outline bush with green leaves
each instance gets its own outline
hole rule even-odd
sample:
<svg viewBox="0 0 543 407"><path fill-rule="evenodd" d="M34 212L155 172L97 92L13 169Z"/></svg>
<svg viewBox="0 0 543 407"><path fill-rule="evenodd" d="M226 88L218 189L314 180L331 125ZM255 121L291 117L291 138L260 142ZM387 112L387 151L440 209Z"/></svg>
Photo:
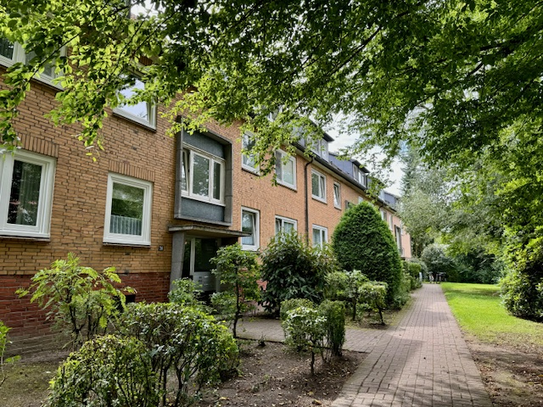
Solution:
<svg viewBox="0 0 543 407"><path fill-rule="evenodd" d="M119 313L125 306L125 294L114 285L122 283L114 267L107 268L100 272L88 267L81 266L77 257L70 252L66 260L57 260L53 262L50 269L41 270L33 276L31 285L26 289L17 289L17 294L21 297L31 295L30 302L37 302L42 309L48 309L47 318L54 320L55 326L71 336L71 344L74 349L80 346L85 340L89 340L107 331L108 323L117 317ZM125 287L124 292L135 292L131 288Z"/></svg>
<svg viewBox="0 0 543 407"><path fill-rule="evenodd" d="M212 298L212 304L219 307L223 314L231 316L233 323L232 331L235 339L237 336L237 325L243 314L255 308L257 303L260 299L260 288L258 284L260 277L260 268L256 252L244 251L239 243L223 247L218 250L216 256L209 261L216 266L212 273L217 275L227 291L214 295L215 299Z"/></svg>
<svg viewBox="0 0 543 407"><path fill-rule="evenodd" d="M21 358L18 356L14 356L5 358L5 353L7 346L10 342L8 338L8 332L12 329L7 326L0 320L0 387L2 386L6 379L5 369L5 365L14 363Z"/></svg>
<svg viewBox="0 0 543 407"><path fill-rule="evenodd" d="M324 316L326 320L326 343L330 350L332 355L337 356L341 356L346 333L345 328L345 307L343 302L337 301L324 300L318 307L320 314Z"/></svg>
<svg viewBox="0 0 543 407"><path fill-rule="evenodd" d="M216 322L214 318L197 308L184 306L172 303L152 304L137 303L131 305L123 315L119 332L128 337L134 337L143 343L151 355L151 366L157 377L157 386L162 395L161 406L178 406L188 404L197 397L203 385L219 382L223 375L237 368L239 362L237 346L233 337L226 327ZM168 377L171 372L175 377L174 388L168 389ZM174 393L173 400L166 401L167 393Z"/></svg>
<svg viewBox="0 0 543 407"><path fill-rule="evenodd" d="M173 281L173 288L168 294L169 301L180 305L197 307L201 307L205 308L205 304L198 298L201 292L200 285L196 282L192 280L187 278L179 279Z"/></svg>
<svg viewBox="0 0 543 407"><path fill-rule="evenodd" d="M295 298L282 301L280 307L280 320L283 321L285 320L289 311L299 307L315 308L315 304L311 301L307 299L301 298Z"/></svg>
<svg viewBox="0 0 543 407"><path fill-rule="evenodd" d="M270 242L261 257L262 263L262 279L268 283L262 295L263 304L268 312L278 312L281 303L285 300L296 298L305 298L317 303L322 302L326 274L338 269L332 251L327 247L321 248L312 246L301 238L294 232L277 234Z"/></svg>
<svg viewBox="0 0 543 407"><path fill-rule="evenodd" d="M360 293L362 300L367 306L369 309L377 311L379 314L381 324L384 325L385 323L383 316L383 312L386 307L387 284L383 282L367 282L362 284L360 288Z"/></svg>
<svg viewBox="0 0 543 407"><path fill-rule="evenodd" d="M143 407L153 407L158 406L160 395L160 389L157 385L157 380L151 366L151 355L143 343L134 338L124 338L116 336L108 335L87 342L77 351L72 353L68 358L59 368L51 383L49 396L45 405L52 407L66 407L83 406L106 407L126 406Z"/></svg>
<svg viewBox="0 0 543 407"><path fill-rule="evenodd" d="M404 264L404 271L407 275L410 283L410 290L414 290L421 287L422 285L421 277L422 273L422 267L420 263L411 261L406 261L402 264Z"/></svg>
<svg viewBox="0 0 543 407"><path fill-rule="evenodd" d="M371 280L386 282L388 287L386 299L387 306L400 306L395 303L401 282L402 272L401 259L394 239L387 225L382 219L378 211L370 203L363 202L350 208L342 217L333 234L332 245L340 267L346 271L359 270Z"/></svg>
<svg viewBox="0 0 543 407"><path fill-rule="evenodd" d="M521 238L517 237L514 239L510 236L504 256L507 266L507 272L504 277L500 280L501 296L506 309L514 316L539 322L543 322L543 239L534 239L527 245L522 245Z"/></svg>
<svg viewBox="0 0 543 407"><path fill-rule="evenodd" d="M360 289L363 284L370 281L360 270L353 270L351 271L337 271L330 273L326 277L326 289L325 291L328 299L345 301L350 305L352 313L352 320L355 321L357 316L358 306L361 300L361 293Z"/></svg>
<svg viewBox="0 0 543 407"><path fill-rule="evenodd" d="M326 317L321 314L318 309L302 306L289 310L285 319L282 323L283 328L287 345L299 351L302 350L311 352L311 362L310 367L312 376L314 374L315 356L322 353L325 347L325 343L327 332L326 325Z"/></svg>

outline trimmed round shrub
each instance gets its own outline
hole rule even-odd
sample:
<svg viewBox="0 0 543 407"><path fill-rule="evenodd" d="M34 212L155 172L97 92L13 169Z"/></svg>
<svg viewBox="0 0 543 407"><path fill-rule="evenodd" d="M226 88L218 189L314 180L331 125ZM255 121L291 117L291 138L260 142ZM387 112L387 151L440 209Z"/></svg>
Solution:
<svg viewBox="0 0 543 407"><path fill-rule="evenodd" d="M334 232L332 245L340 267L348 271L359 270L371 280L386 282L388 287L386 302L387 306L398 306L402 305L398 295L400 289L402 268L400 256L395 241L386 224L381 218L379 213L369 203L363 202L346 211Z"/></svg>
<svg viewBox="0 0 543 407"><path fill-rule="evenodd" d="M151 356L143 343L134 338L125 338L109 335L86 342L79 351L72 353L66 361L59 368L55 377L51 383L50 392L46 405L51 407L86 406L106 407L113 406L153 407L159 404L160 390L157 385L157 380L152 368Z"/></svg>

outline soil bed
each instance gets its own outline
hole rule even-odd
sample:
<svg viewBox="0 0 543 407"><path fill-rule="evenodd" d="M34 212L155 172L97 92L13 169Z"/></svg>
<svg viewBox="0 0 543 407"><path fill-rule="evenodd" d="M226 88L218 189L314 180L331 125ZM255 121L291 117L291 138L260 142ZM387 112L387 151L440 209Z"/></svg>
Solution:
<svg viewBox="0 0 543 407"><path fill-rule="evenodd" d="M316 366L314 377L310 373L310 355L295 353L280 343L266 342L263 347L256 341L246 341L242 346L242 363L240 367L240 375L222 384L219 388L212 391L207 391L204 398L198 405L202 407L215 406L250 406L254 407L293 406L301 407L318 405L330 406L337 397L345 381L354 372L365 356L361 353L344 351L342 357L332 359L331 363L322 363L320 356Z"/></svg>

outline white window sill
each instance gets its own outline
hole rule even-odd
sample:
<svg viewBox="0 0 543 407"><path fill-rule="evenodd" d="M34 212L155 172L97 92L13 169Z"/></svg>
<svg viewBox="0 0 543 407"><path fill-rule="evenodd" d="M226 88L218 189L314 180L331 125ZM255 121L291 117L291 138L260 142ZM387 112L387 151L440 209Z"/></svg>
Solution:
<svg viewBox="0 0 543 407"><path fill-rule="evenodd" d="M113 109L113 111L114 116L122 118L139 125L146 128L150 130L156 131L156 124L153 122L147 121L123 111L122 109L117 108Z"/></svg>
<svg viewBox="0 0 543 407"><path fill-rule="evenodd" d="M121 239L115 239L109 238L111 239L104 239L103 242L104 245L119 246L141 247L150 247L152 242L148 241L132 241Z"/></svg>
<svg viewBox="0 0 543 407"><path fill-rule="evenodd" d="M327 204L327 203L326 199L324 199L320 197L313 195L312 194L312 199L318 201L322 203Z"/></svg>
<svg viewBox="0 0 543 407"><path fill-rule="evenodd" d="M242 170L249 172L255 175L260 175L260 171L259 168L255 168L247 166L246 166L242 164Z"/></svg>
<svg viewBox="0 0 543 407"><path fill-rule="evenodd" d="M277 184L283 186L292 190L297 191L296 185L294 185L283 182L279 180L277 180Z"/></svg>
<svg viewBox="0 0 543 407"><path fill-rule="evenodd" d="M223 207L227 206L224 203L220 201L207 199L207 198L195 195L190 195L184 191L183 190L181 195L183 199L184 198L185 198L201 202Z"/></svg>

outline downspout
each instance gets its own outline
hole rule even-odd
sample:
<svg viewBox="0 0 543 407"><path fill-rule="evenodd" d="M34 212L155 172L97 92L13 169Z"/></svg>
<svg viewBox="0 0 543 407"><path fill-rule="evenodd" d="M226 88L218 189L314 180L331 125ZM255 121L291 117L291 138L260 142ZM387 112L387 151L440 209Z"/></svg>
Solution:
<svg viewBox="0 0 543 407"><path fill-rule="evenodd" d="M310 161L307 162L304 167L304 175L305 197L305 235L306 243L309 244L309 209L308 186L308 166L314 161L314 157L312 156Z"/></svg>

